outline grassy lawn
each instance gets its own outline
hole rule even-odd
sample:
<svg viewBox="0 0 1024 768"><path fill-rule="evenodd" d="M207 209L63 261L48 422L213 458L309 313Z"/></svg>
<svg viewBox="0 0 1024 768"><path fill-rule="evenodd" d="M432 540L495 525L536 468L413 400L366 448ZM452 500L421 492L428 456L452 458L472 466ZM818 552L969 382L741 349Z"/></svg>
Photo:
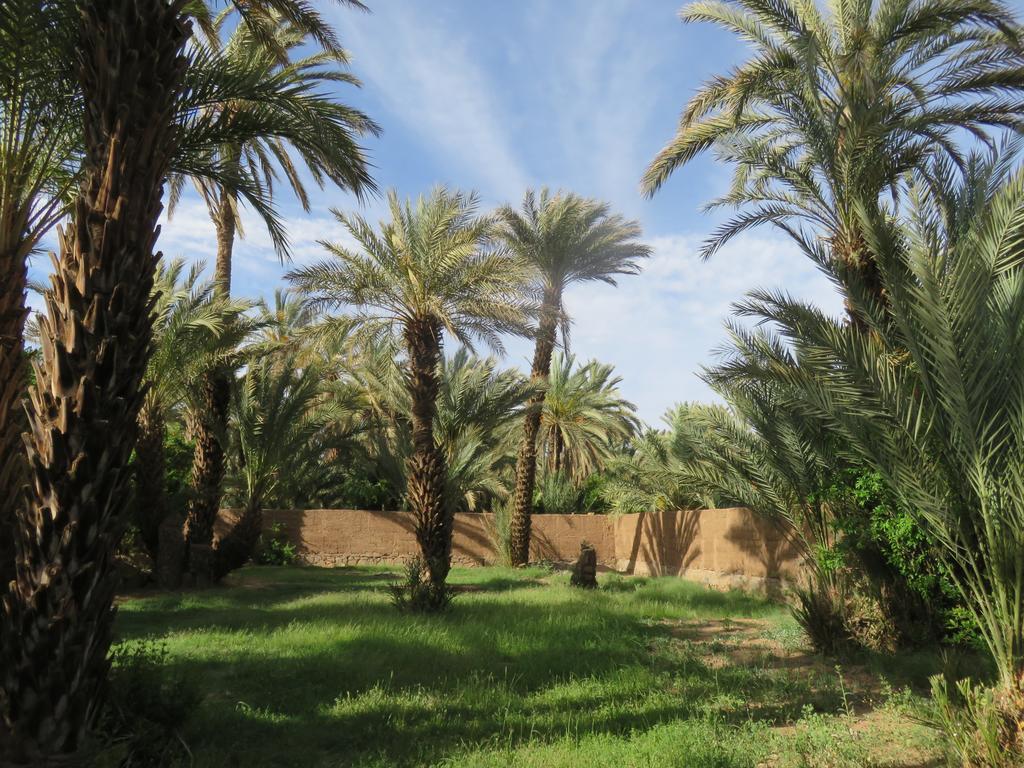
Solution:
<svg viewBox="0 0 1024 768"><path fill-rule="evenodd" d="M433 618L398 615L390 604L386 586L398 575L383 569L250 568L235 574L225 587L207 592L133 597L122 602L117 624L118 641L157 637L166 643L170 658L205 694L184 736L199 766L677 766L689 768L755 766L842 768L868 766L938 766L933 734L907 717L938 660L927 654L849 661L839 667L810 653L785 609L752 595L716 592L676 579L632 579L603 575L603 588L592 594L569 589L565 573L490 568L455 570L452 581L462 588L449 614Z"/></svg>

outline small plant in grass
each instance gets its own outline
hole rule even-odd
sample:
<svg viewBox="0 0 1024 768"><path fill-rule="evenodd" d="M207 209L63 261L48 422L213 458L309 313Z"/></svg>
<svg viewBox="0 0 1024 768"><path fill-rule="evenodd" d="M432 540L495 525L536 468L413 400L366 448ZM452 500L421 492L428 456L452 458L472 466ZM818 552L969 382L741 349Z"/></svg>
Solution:
<svg viewBox="0 0 1024 768"><path fill-rule="evenodd" d="M118 645L110 652L111 670L108 691L97 727L100 749L95 759L95 765L102 766L162 768L191 762L191 753L181 734L188 719L201 700L198 690L179 673L169 669L167 647L150 639Z"/></svg>
<svg viewBox="0 0 1024 768"><path fill-rule="evenodd" d="M401 611L413 613L436 613L444 611L449 607L454 596L452 588L444 583L439 584L429 579L426 562L418 556L409 560L405 567L402 580L389 586L393 605Z"/></svg>
<svg viewBox="0 0 1024 768"><path fill-rule="evenodd" d="M816 575L810 585L795 588L793 592L794 600L792 607L792 614L807 636L816 651L829 655L835 655L849 648L852 643L852 638L847 627L845 612L845 596L842 588L837 582Z"/></svg>
<svg viewBox="0 0 1024 768"><path fill-rule="evenodd" d="M272 527L270 534L262 537L261 545L257 553L256 560L258 564L279 566L295 564L296 558L296 547L289 539L282 523L275 523Z"/></svg>
<svg viewBox="0 0 1024 768"><path fill-rule="evenodd" d="M512 565L510 524L511 518L511 502L507 500L494 505L493 513L489 519L485 518L485 525L495 553L495 564L501 566L508 567Z"/></svg>
<svg viewBox="0 0 1024 768"><path fill-rule="evenodd" d="M789 761L784 764L808 768L865 768L876 764L871 758L867 746L850 727L851 719L846 713L837 717L814 712L813 706L805 705L802 716L796 725L796 731L787 749Z"/></svg>
<svg viewBox="0 0 1024 768"><path fill-rule="evenodd" d="M937 675L931 679L933 709L930 715L923 718L924 722L942 733L950 760L967 768L1018 768L1024 764L1024 712L1024 695L1016 691L1007 692L973 684L969 678L952 684L944 675Z"/></svg>

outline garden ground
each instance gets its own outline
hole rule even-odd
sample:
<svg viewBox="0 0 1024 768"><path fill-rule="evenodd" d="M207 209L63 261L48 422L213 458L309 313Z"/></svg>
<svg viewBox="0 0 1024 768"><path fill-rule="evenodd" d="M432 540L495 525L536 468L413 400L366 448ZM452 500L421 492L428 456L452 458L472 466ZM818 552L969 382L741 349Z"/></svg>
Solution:
<svg viewBox="0 0 1024 768"><path fill-rule="evenodd" d="M182 735L198 766L620 766L861 768L869 765L920 768L942 765L934 733L914 719L923 711L927 677L943 668L938 655L923 652L890 658L863 656L837 664L813 654L784 607L747 593L714 591L677 579L645 579L603 575L601 589L589 593L569 588L566 573L488 568L454 570L451 581L460 591L447 615L423 617L397 614L386 589L400 574L380 568L325 569L252 567L233 574L222 588L196 593L127 596L121 601L116 632L120 644L153 637L165 645L170 666L201 689L202 701Z"/></svg>

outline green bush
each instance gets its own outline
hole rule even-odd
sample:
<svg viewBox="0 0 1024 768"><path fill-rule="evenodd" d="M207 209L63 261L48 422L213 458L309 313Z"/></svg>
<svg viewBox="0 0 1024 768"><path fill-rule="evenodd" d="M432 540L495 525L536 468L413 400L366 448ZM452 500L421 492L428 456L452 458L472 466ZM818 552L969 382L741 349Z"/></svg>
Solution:
<svg viewBox="0 0 1024 768"><path fill-rule="evenodd" d="M261 565L269 565L280 566L293 564L296 559L296 547L288 538L283 525L275 522L269 536L265 535L261 537L261 544L256 554L256 562Z"/></svg>
<svg viewBox="0 0 1024 768"><path fill-rule="evenodd" d="M548 472L544 474L535 493L534 504L535 511L550 514L574 514L581 511L582 503L582 497L581 490L563 473Z"/></svg>
<svg viewBox="0 0 1024 768"><path fill-rule="evenodd" d="M998 694L991 688L973 685L970 679L961 680L953 685L943 675L936 675L931 680L933 712L926 722L942 734L951 763L970 768L1018 768L1024 764L1024 691Z"/></svg>
<svg viewBox="0 0 1024 768"><path fill-rule="evenodd" d="M400 611L414 613L437 613L445 611L450 605L454 596L452 589L446 584L435 584L426 578L427 566L422 558L418 556L409 560L406 564L402 580L389 586L393 605Z"/></svg>
<svg viewBox="0 0 1024 768"><path fill-rule="evenodd" d="M190 753L182 737L183 728L200 701L198 690L180 673L169 668L167 647L150 639L120 644L113 648L110 655L111 667L107 693L97 726L97 732L101 746L94 764L100 766L159 768L189 764Z"/></svg>
<svg viewBox="0 0 1024 768"><path fill-rule="evenodd" d="M837 525L842 534L835 554L848 566L864 573L873 584L866 587L904 642L923 643L937 639L956 644L976 644L978 640L977 628L964 607L953 582L934 546L912 512L898 503L877 472L854 467L838 473L821 495L836 513Z"/></svg>

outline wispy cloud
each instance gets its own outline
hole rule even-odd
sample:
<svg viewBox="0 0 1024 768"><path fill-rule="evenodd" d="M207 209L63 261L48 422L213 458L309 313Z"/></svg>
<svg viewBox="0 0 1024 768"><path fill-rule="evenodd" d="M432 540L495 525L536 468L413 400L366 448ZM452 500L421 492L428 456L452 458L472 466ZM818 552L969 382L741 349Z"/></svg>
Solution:
<svg viewBox="0 0 1024 768"><path fill-rule="evenodd" d="M500 88L480 65L470 46L474 42L465 31L457 31L445 25L440 14L428 12L429 4L397 4L376 6L373 16L349 23L346 42L354 50L357 73L423 146L440 155L445 164L490 194L517 199L528 184L528 176L514 150L508 126L511 119L499 97ZM477 37L476 45L485 44Z"/></svg>
<svg viewBox="0 0 1024 768"><path fill-rule="evenodd" d="M714 396L696 374L713 359L712 354L726 339L723 327L733 304L754 288L779 285L797 297L812 300L830 314L840 314L843 303L827 279L788 241L765 234L748 234L736 238L707 263L699 258L700 238L689 234L654 238L650 242L655 252L640 276L623 278L619 288L598 284L579 285L569 292L565 304L574 321L572 343L575 353L584 358L595 357L614 364L624 376L623 390L638 406L641 417L654 424L671 403L687 400L707 400Z"/></svg>

